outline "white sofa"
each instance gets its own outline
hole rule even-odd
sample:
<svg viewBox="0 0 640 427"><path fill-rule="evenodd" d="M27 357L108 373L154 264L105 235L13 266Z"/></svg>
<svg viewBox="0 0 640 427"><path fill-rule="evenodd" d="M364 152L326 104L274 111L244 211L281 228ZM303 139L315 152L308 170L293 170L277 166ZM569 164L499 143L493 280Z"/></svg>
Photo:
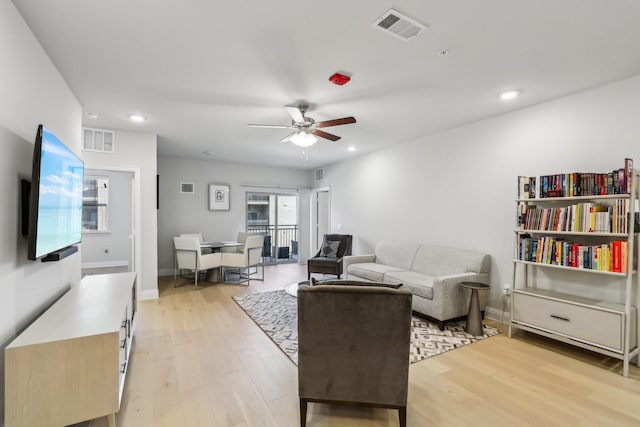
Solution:
<svg viewBox="0 0 640 427"><path fill-rule="evenodd" d="M343 259L343 268L345 279L382 282L393 284L401 283L412 291L413 295L412 309L416 312L437 320L439 328L443 330L446 321L467 316L471 291L460 286L460 282L468 281L488 284L490 264L490 255L473 250L391 241L381 241L376 244L375 254L346 256ZM484 310L488 292L479 291L480 308Z"/></svg>

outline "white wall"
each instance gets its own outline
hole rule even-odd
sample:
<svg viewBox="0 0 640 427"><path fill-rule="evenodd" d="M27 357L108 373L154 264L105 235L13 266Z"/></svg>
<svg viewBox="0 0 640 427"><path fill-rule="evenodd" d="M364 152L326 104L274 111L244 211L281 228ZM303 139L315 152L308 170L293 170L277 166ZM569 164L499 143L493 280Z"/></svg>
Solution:
<svg viewBox="0 0 640 427"><path fill-rule="evenodd" d="M158 298L157 275L158 268L157 247L157 220L156 197L157 153L157 135L121 131L115 130L115 153L107 153L83 151L83 156L86 168L126 171L133 171L136 184L134 191L134 209L137 213L134 224L136 238L134 260L136 266L138 293L140 299Z"/></svg>
<svg viewBox="0 0 640 427"><path fill-rule="evenodd" d="M75 254L61 261L45 263L27 260L27 244L20 230L20 179L30 179L35 136L38 124L42 123L72 150L80 156L81 118L81 107L73 94L45 53L11 2L0 1L0 97L0 144L2 151L0 158L0 184L3 201L0 212L0 289L0 342L2 349L31 321L80 278L80 253ZM0 354L0 420L4 420L4 350Z"/></svg>
<svg viewBox="0 0 640 427"><path fill-rule="evenodd" d="M271 192L289 194L296 191L284 187L299 187L299 213L300 259L306 259L307 255L302 250L308 247L309 211L309 193L310 179L306 170L290 169L211 161L202 161L168 157L159 157L158 162L158 169L160 177L160 208L158 212L158 260L161 275L172 275L174 263L173 258L173 237L183 233L203 233L206 241L235 240L239 231L245 231L246 217L246 192ZM209 211L208 206L208 184L230 184L230 211ZM180 194L180 182L194 183L195 194ZM245 187L246 184L257 185L269 187Z"/></svg>
<svg viewBox="0 0 640 427"><path fill-rule="evenodd" d="M512 283L512 262L516 177L580 171L606 172L623 166L624 157L634 158L636 168L640 167L640 76L444 132L333 165L325 168L325 178L318 186L331 185L331 225L342 224L342 232L354 234L354 254L370 253L378 240L385 239L412 241L475 249L489 253L492 258L491 282L493 286L489 306L498 310L508 310L506 299L500 294L503 284ZM581 291L618 300L622 298L619 283L605 286L585 286ZM593 280L593 276L568 274L566 280L573 287Z"/></svg>
<svg viewBox="0 0 640 427"><path fill-rule="evenodd" d="M82 268L90 268L128 265L131 257L131 241L129 237L132 232L132 209L132 193L131 182L133 178L133 172L110 171L85 169L85 176L104 177L108 179L108 193L107 216L110 229L106 232L83 232L82 239Z"/></svg>

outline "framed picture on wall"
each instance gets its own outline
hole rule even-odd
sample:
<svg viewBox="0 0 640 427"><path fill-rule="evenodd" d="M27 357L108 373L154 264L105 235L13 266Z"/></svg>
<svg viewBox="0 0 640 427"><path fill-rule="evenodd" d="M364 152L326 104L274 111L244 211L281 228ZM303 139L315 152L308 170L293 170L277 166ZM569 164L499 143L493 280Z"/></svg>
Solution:
<svg viewBox="0 0 640 427"><path fill-rule="evenodd" d="M209 210L215 211L220 210L229 210L230 208L229 200L230 196L230 189L229 185L215 184L209 184Z"/></svg>

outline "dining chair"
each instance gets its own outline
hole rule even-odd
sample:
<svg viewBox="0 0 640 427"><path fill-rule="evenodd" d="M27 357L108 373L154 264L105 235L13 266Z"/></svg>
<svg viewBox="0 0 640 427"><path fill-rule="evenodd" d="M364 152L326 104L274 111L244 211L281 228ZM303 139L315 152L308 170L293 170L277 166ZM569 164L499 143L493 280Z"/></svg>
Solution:
<svg viewBox="0 0 640 427"><path fill-rule="evenodd" d="M175 260L174 277L174 288L176 285L178 271L189 270L193 272L195 276L195 286L198 287L198 277L200 273L215 268L221 268L221 252L214 253L202 254L200 242L197 237L174 237Z"/></svg>
<svg viewBox="0 0 640 427"><path fill-rule="evenodd" d="M221 248L220 252L237 253L241 253L243 250L244 244L246 241L247 237L254 235L255 235L255 233L247 232L238 232L236 242L241 243L242 243L242 246L235 246L225 247Z"/></svg>
<svg viewBox="0 0 640 427"><path fill-rule="evenodd" d="M199 243L201 243L204 241L202 233L183 233L179 235L181 236L179 237L194 237L198 238Z"/></svg>
<svg viewBox="0 0 640 427"><path fill-rule="evenodd" d="M260 266L262 267L262 277L254 280L264 280L264 265L261 261L261 257L263 245L264 236L260 235L252 235L247 237L241 252L238 253L226 252L221 253L221 263L223 268L237 268L240 272L240 284L245 282L249 285L252 274L257 274ZM257 271L251 272L252 267ZM247 270L244 274L242 270Z"/></svg>
<svg viewBox="0 0 640 427"><path fill-rule="evenodd" d="M184 233L180 234L180 237L194 237L198 238L199 243L201 244L204 242L204 238L202 233ZM201 251L203 254L207 254L213 252L213 250L212 249L207 247L203 248L201 246Z"/></svg>

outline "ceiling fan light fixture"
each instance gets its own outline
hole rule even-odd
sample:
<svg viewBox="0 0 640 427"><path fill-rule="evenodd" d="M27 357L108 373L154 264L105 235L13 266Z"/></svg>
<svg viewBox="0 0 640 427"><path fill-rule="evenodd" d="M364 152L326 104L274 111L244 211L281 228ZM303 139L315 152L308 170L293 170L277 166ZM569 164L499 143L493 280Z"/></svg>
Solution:
<svg viewBox="0 0 640 427"><path fill-rule="evenodd" d="M302 131L296 133L290 137L290 141L294 144L300 147L307 147L311 146L317 142L317 138L313 135Z"/></svg>

